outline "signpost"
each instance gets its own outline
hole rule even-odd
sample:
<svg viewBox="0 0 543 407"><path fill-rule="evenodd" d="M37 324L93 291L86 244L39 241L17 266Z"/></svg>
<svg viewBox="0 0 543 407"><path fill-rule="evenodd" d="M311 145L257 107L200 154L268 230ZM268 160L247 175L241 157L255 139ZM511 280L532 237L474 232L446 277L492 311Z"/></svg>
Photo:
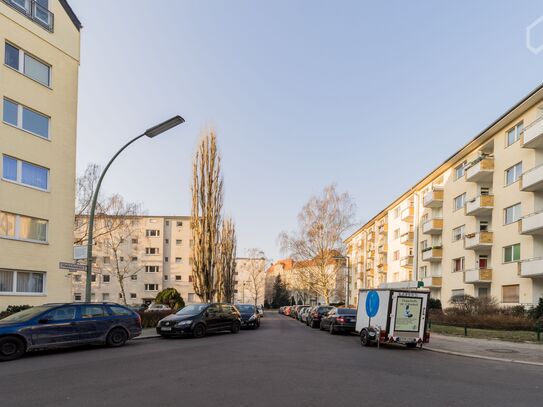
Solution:
<svg viewBox="0 0 543 407"><path fill-rule="evenodd" d="M68 270L71 272L81 271L85 271L87 270L87 266L86 264L82 264L63 262L59 262L59 268Z"/></svg>

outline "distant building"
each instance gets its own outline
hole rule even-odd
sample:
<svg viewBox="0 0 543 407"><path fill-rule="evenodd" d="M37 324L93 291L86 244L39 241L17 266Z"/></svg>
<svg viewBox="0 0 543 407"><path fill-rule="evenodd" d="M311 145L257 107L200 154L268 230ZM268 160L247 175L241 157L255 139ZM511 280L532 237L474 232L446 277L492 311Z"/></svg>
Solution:
<svg viewBox="0 0 543 407"><path fill-rule="evenodd" d="M266 273L265 268L266 262L266 258L236 258L236 284L234 302L239 303L249 303L254 304L256 298L256 305L263 305L265 298Z"/></svg>

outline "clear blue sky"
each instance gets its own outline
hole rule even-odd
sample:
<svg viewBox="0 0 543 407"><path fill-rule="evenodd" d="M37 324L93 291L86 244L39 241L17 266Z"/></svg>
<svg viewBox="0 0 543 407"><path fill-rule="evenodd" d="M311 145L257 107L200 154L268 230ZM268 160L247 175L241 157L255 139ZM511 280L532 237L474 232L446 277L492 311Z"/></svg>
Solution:
<svg viewBox="0 0 543 407"><path fill-rule="evenodd" d="M543 53L534 56L525 46L525 27L543 14L541 1L372 2L368 1L213 1L73 0L69 1L83 23L80 79L77 168L80 173L90 161L104 165L117 147L146 128L177 113L185 117L188 123L154 140L142 140L124 153L110 170L103 188L144 204L150 214L189 214L191 161L200 130L210 123L217 128L224 162L226 212L236 218L239 254L249 247L261 247L271 259L281 257L276 241L279 231L295 229L297 213L310 195L320 192L325 185L336 181L340 190L348 190L358 204L357 219L363 223L543 81ZM543 44L543 26L534 34Z"/></svg>

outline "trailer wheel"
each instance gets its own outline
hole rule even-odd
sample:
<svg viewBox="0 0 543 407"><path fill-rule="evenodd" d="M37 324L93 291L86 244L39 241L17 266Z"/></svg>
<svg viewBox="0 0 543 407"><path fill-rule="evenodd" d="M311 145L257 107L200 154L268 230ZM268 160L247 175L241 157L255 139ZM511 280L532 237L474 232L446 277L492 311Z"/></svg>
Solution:
<svg viewBox="0 0 543 407"><path fill-rule="evenodd" d="M371 345L371 341L368 334L367 330L362 330L360 335L361 345L367 347Z"/></svg>
<svg viewBox="0 0 543 407"><path fill-rule="evenodd" d="M416 348L417 344L414 342L410 342L412 343L406 343L406 347L411 349Z"/></svg>

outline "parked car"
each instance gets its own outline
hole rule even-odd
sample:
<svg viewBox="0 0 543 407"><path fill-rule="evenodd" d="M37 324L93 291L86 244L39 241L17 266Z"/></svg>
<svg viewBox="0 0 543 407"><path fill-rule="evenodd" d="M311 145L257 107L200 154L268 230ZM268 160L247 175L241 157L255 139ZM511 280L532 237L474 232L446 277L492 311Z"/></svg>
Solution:
<svg viewBox="0 0 543 407"><path fill-rule="evenodd" d="M311 308L310 306L303 306L298 314L298 320L301 322L305 323L307 319L308 314Z"/></svg>
<svg viewBox="0 0 543 407"><path fill-rule="evenodd" d="M162 311L170 311L172 310L170 306L163 304L157 304L153 303L148 306L148 307L145 311L145 312Z"/></svg>
<svg viewBox="0 0 543 407"><path fill-rule="evenodd" d="M320 326L320 322L323 315L329 312L333 307L329 306L325 306L319 305L318 306L314 306L309 312L306 323L312 328L316 328Z"/></svg>
<svg viewBox="0 0 543 407"><path fill-rule="evenodd" d="M328 330L330 334L334 334L338 332L354 332L356 323L356 314L357 310L352 308L337 308L333 307L327 314L325 314L322 318L320 322L320 330Z"/></svg>
<svg viewBox="0 0 543 407"><path fill-rule="evenodd" d="M278 311L279 314L283 314L284 312L285 307L283 306L279 308Z"/></svg>
<svg viewBox="0 0 543 407"><path fill-rule="evenodd" d="M6 361L16 359L23 356L25 352L51 348L76 346L86 344L106 344L111 347L118 347L123 345L129 340L141 334L141 318L137 313L127 307L113 303L66 303L64 304L47 304L30 308L11 315L0 320L0 361Z"/></svg>
<svg viewBox="0 0 543 407"><path fill-rule="evenodd" d="M290 316L290 315L292 308L291 306L286 306L284 309L283 315L284 314L286 316Z"/></svg>
<svg viewBox="0 0 543 407"><path fill-rule="evenodd" d="M250 327L256 329L260 327L260 319L261 317L258 311L258 308L251 304L236 304L236 307L240 313L241 321L241 327Z"/></svg>
<svg viewBox="0 0 543 407"><path fill-rule="evenodd" d="M168 316L159 321L156 328L157 334L166 337L192 335L197 338L205 336L207 332L229 331L235 334L239 332L241 325L241 319L240 312L233 305L221 303L213 303L211 304L194 304L187 306L176 313Z"/></svg>

